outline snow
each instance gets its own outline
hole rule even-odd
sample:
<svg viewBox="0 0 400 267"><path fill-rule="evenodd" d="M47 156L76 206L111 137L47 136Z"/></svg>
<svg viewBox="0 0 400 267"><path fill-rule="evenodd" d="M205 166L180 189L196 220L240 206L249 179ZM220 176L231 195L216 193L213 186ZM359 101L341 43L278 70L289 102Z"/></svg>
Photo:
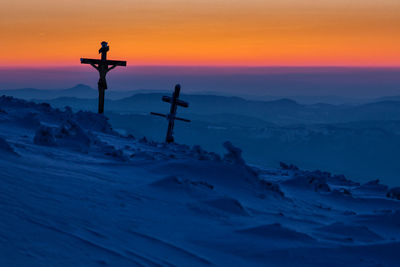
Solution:
<svg viewBox="0 0 400 267"><path fill-rule="evenodd" d="M245 163L245 162L242 157L242 150L239 148L234 146L231 142L227 141L222 145L226 148L226 150L229 152L224 156L224 160L231 162L234 164L239 165L244 165Z"/></svg>
<svg viewBox="0 0 400 267"><path fill-rule="evenodd" d="M34 143L40 145L51 146L55 146L57 142L56 141L52 128L42 125L36 132L34 138Z"/></svg>
<svg viewBox="0 0 400 267"><path fill-rule="evenodd" d="M374 266L395 266L400 261L400 205L398 188L389 189L378 181L360 185L343 176L320 171L305 171L289 164L281 164L281 168L266 169L248 165L241 156L241 150L228 141L224 145L228 153L222 156L205 151L199 146L189 147L185 145L157 143L146 139L137 140L132 136L123 136L112 129L105 116L87 112L74 113L68 108L60 110L45 104L37 104L8 97L0 97L0 266L268 266L347 266L351 265Z"/></svg>
<svg viewBox="0 0 400 267"><path fill-rule="evenodd" d="M297 232L293 230L283 226L278 223L274 223L274 224L258 226L240 230L236 232L251 235L257 238L268 239L272 240L276 243L276 240L281 241L301 242L305 242L316 241L312 237L306 234Z"/></svg>
<svg viewBox="0 0 400 267"><path fill-rule="evenodd" d="M4 138L0 137L0 153L2 152L8 154L13 154L17 155L16 154L14 150L10 145Z"/></svg>
<svg viewBox="0 0 400 267"><path fill-rule="evenodd" d="M400 200L400 187L396 187L391 189L390 190L387 194L387 198L388 197L395 199Z"/></svg>

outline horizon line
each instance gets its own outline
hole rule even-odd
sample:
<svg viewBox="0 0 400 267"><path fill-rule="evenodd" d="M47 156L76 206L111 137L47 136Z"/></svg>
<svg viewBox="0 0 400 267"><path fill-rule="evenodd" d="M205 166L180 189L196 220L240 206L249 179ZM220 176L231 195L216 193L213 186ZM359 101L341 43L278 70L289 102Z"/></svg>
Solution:
<svg viewBox="0 0 400 267"><path fill-rule="evenodd" d="M236 65L212 64L208 65L202 64L135 64L131 65L127 64L127 68L132 67L136 68L140 67L144 68L149 67L158 67L173 68L186 67L209 68L362 68L369 69L388 68L395 69L400 68L400 64L398 65L338 65L321 65L270 65L245 65L247 64L240 65ZM59 68L85 67L80 64L60 64L38 65L33 65L29 64L27 65L0 65L1 69L7 68L12 69L21 69L26 68L33 69Z"/></svg>

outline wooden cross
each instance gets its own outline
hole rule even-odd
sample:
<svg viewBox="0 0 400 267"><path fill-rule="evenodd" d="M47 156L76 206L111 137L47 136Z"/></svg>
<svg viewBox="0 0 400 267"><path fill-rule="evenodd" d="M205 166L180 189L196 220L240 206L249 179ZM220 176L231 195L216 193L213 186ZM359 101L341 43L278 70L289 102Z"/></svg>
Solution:
<svg viewBox="0 0 400 267"><path fill-rule="evenodd" d="M109 51L109 47L107 42L103 41L101 44L102 47L99 50L99 55L101 52L101 59L93 59L81 58L81 64L89 64L97 70L98 70L100 77L98 82L99 100L98 109L98 113L102 114L104 111L104 101L105 91L108 87L107 88L106 76L108 72L118 66L126 66L126 61L107 60L107 52Z"/></svg>
<svg viewBox="0 0 400 267"><path fill-rule="evenodd" d="M177 107L180 106L187 108L190 104L186 102L179 99L178 100L179 96L181 87L178 83L175 87L175 90L172 96L173 97L165 96L162 97L162 101L169 103L171 103L170 112L168 115L152 112L150 113L153 115L164 117L168 120L169 123L166 138L166 143L170 143L174 142L173 132L174 124L174 120L178 120L186 122L191 122L190 120L182 118L176 117Z"/></svg>

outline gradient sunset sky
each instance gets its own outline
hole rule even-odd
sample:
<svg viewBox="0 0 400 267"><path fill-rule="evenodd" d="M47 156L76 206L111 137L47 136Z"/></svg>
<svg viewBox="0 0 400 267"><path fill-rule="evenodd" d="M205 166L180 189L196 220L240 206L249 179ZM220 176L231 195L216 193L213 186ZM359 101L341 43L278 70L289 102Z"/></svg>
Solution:
<svg viewBox="0 0 400 267"><path fill-rule="evenodd" d="M110 58L127 60L129 65L195 65L300 66L304 65L367 66L400 66L400 0L282 0L278 1L262 0L91 0L6 0L1 3L0 16L1 49L0 58L0 66L21 66L78 65L80 57L98 57L97 51L102 40L108 41L111 49L109 54Z"/></svg>

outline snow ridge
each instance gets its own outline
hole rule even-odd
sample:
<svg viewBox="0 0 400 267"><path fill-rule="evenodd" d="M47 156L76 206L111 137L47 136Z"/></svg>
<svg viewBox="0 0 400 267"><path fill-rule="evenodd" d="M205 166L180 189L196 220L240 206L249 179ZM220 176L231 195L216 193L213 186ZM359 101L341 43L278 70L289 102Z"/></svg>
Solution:
<svg viewBox="0 0 400 267"><path fill-rule="evenodd" d="M248 165L241 155L241 150L228 141L224 143L227 153L222 156L204 150L199 146L190 147L182 144L166 144L119 134L112 129L105 116L87 112L72 112L70 108L56 109L47 104L38 104L4 96L0 100L0 266L265 266L343 265L394 266L400 259L400 203L398 187L390 189L376 180L362 185L343 176L320 171L305 171L293 165L282 163L278 169L267 169Z"/></svg>

